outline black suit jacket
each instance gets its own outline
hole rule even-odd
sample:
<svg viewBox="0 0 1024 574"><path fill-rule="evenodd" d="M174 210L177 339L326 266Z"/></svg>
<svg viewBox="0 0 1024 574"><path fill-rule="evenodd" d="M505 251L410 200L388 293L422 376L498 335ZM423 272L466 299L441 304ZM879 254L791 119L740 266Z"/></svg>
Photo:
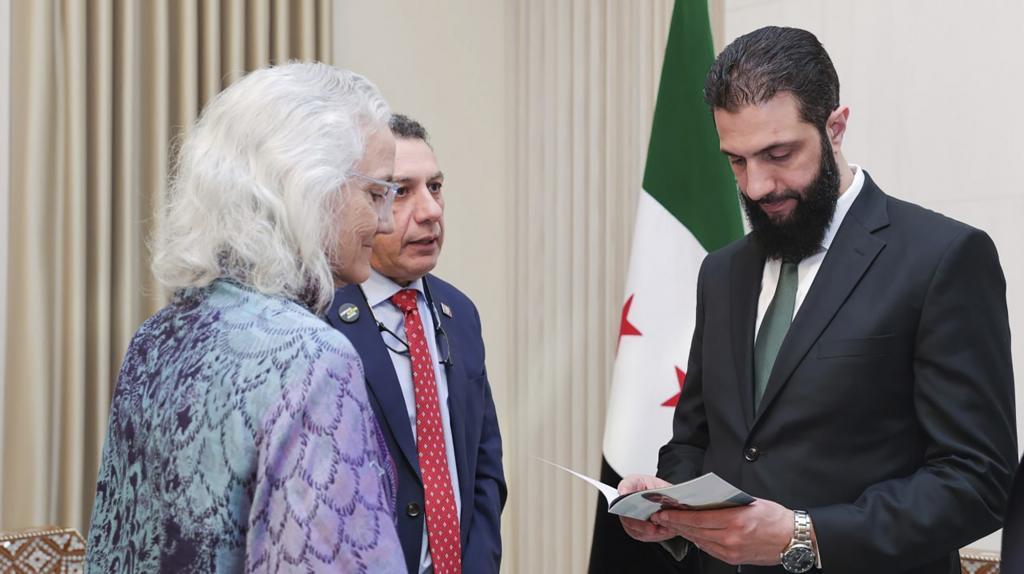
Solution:
<svg viewBox="0 0 1024 574"><path fill-rule="evenodd" d="M983 232L912 204L888 197L869 178L843 221L781 347L758 412L753 409L753 338L765 255L748 236L706 257L699 275L696 323L685 387L675 413L672 440L660 450L659 476L676 483L712 470L752 495L811 513L826 573L959 573L957 549L999 527L1017 457L1013 382L1004 279L993 242ZM735 572L736 568L701 555L702 572ZM742 572L783 572L782 568L743 567Z"/></svg>
<svg viewBox="0 0 1024 574"><path fill-rule="evenodd" d="M461 500L460 522L463 572L498 573L501 556L500 517L507 495L502 462L502 445L491 389L487 375L479 314L471 301L456 288L429 274L424 280L438 310L446 306L452 314L439 313L439 319L448 336L453 365L445 369L449 392L449 408ZM327 314L328 321L351 341L363 361L371 403L396 466L398 477L397 508L398 532L409 573L418 573L424 524L424 493L415 443L404 400L392 361L358 285L349 285L336 291L334 300ZM355 304L359 310L359 319L351 324L339 320L338 309L345 303Z"/></svg>
<svg viewBox="0 0 1024 574"><path fill-rule="evenodd" d="M1002 574L1024 574L1024 469L1024 462L1023 460L1017 471L1005 516L1002 535L1001 568Z"/></svg>

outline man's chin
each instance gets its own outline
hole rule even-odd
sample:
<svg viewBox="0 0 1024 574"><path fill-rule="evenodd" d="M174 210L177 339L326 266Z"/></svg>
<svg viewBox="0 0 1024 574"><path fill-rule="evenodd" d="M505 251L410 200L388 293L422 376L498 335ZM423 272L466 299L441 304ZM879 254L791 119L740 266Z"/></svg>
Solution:
<svg viewBox="0 0 1024 574"><path fill-rule="evenodd" d="M421 278L433 270L437 262L437 257L429 258L417 258L412 261L408 261L399 268L384 269L376 268L378 272L401 285L406 285Z"/></svg>
<svg viewBox="0 0 1024 574"><path fill-rule="evenodd" d="M422 261L417 261L415 266L413 268L417 274L417 277L422 277L434 270L438 262L438 258L436 255L433 257L425 257Z"/></svg>

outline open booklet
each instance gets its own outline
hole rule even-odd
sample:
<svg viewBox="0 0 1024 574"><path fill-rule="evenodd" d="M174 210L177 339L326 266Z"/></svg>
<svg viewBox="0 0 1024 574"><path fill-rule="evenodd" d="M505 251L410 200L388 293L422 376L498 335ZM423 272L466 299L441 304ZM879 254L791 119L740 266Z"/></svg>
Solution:
<svg viewBox="0 0 1024 574"><path fill-rule="evenodd" d="M646 520L657 511L667 509L705 510L740 506L752 503L754 498L711 472L682 483L656 489L645 490L619 496L616 488L547 460L538 459L567 472L595 486L606 497L609 513L641 520Z"/></svg>

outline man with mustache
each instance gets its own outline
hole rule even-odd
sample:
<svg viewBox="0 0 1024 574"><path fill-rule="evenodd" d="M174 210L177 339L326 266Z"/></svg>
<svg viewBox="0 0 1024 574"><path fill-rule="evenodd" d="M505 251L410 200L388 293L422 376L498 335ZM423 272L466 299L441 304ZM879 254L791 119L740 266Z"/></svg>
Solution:
<svg viewBox="0 0 1024 574"><path fill-rule="evenodd" d="M396 113L389 124L396 139L394 181L400 185L393 206L394 232L377 236L370 245L372 273L367 282L338 289L327 320L348 337L363 359L370 399L398 471L397 528L409 573L498 573L501 555L500 517L507 495L502 463L502 445L492 394L485 366L479 314L470 299L452 285L428 273L436 266L444 239L444 177L422 124Z"/></svg>
<svg viewBox="0 0 1024 574"><path fill-rule="evenodd" d="M838 77L827 53L812 33L770 26L738 38L718 56L707 76L704 93L715 120L721 149L731 163L752 230L749 235L707 256L699 275L696 320L686 382L675 413L672 439L659 452L658 477L632 475L619 484L620 493L662 486L712 471L757 498L750 506L714 511L662 510L645 522L622 518L624 528L636 539L661 543L677 557L697 551L701 573L745 572L914 573L960 573L957 549L999 528L1017 459L1013 380L1004 279L994 244L984 232L883 193L864 169L846 162L842 147L850 109L840 104Z"/></svg>

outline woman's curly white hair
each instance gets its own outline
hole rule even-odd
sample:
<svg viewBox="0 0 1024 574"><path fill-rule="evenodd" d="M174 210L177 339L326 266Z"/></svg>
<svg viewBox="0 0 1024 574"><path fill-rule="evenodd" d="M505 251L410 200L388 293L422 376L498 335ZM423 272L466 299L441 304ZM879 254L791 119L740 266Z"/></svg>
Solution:
<svg viewBox="0 0 1024 574"><path fill-rule="evenodd" d="M205 286L220 278L232 279L267 294L279 295L303 302L317 313L329 306L335 286L331 263L339 260L333 253L344 206L347 173L362 157L368 135L387 126L391 112L376 87L361 75L320 63L291 63L252 72L213 98L182 142L165 206L159 214L151 244L153 273L162 284L171 290Z"/></svg>

